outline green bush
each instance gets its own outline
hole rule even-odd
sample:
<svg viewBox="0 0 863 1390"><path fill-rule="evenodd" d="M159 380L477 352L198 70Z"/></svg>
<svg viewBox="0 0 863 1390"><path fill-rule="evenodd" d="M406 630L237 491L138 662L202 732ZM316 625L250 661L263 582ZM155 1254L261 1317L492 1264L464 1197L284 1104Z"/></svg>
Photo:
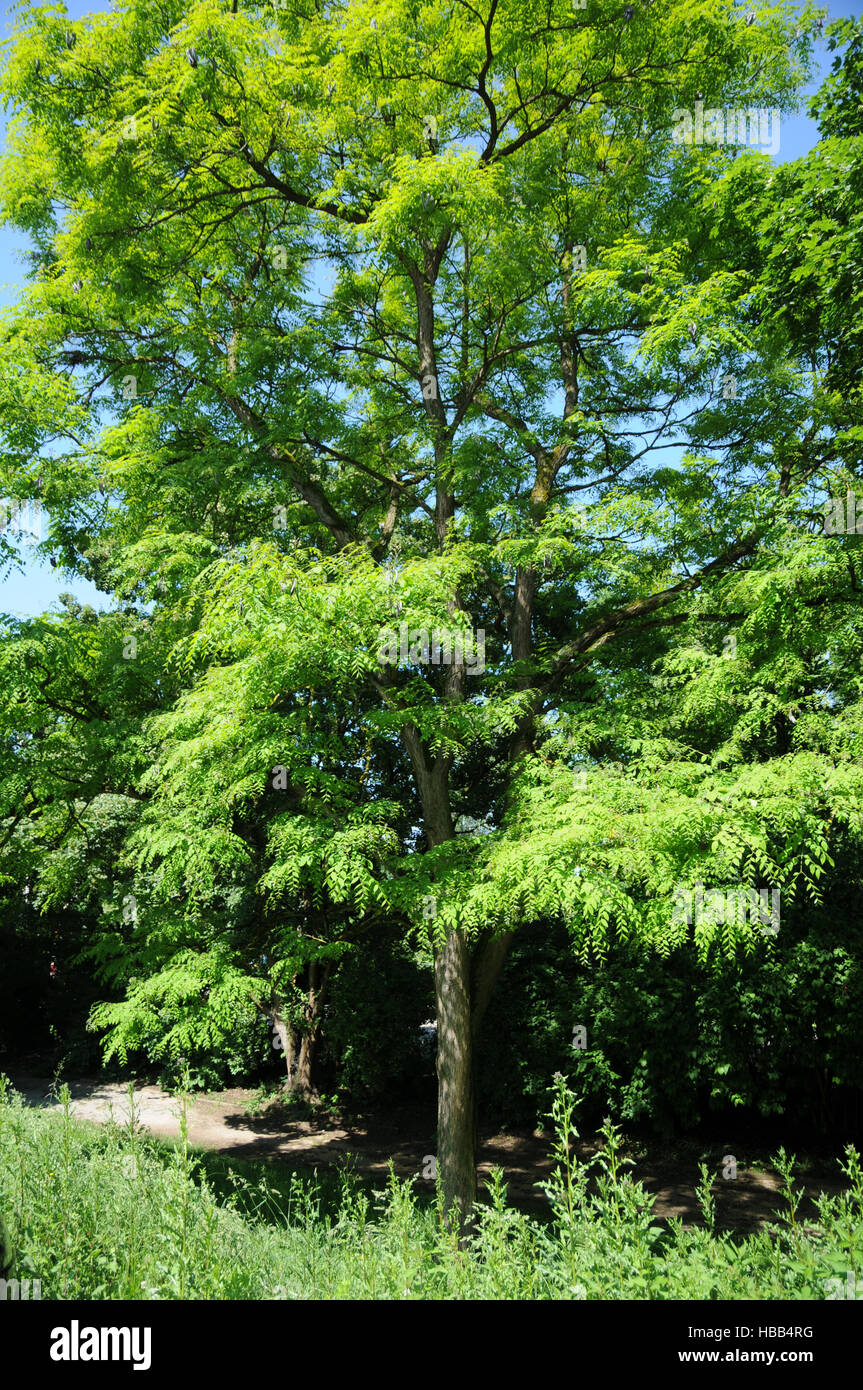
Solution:
<svg viewBox="0 0 863 1390"><path fill-rule="evenodd" d="M13 893L0 894L0 1052L17 1057L36 1052L52 1067L63 1057L78 1070L99 1069L102 1052L97 1039L85 1031L86 1017L100 991L90 966L83 965L78 958L88 928L75 913L36 912ZM57 973L50 973L52 962Z"/></svg>
<svg viewBox="0 0 863 1390"><path fill-rule="evenodd" d="M340 1090L354 1101L391 1099L415 1096L434 1071L420 1049L420 1024L434 1014L434 997L431 970L416 960L397 940L376 943L375 955L347 954L334 978L322 1036L322 1064Z"/></svg>
<svg viewBox="0 0 863 1390"><path fill-rule="evenodd" d="M536 1123L550 1074L558 1069L569 1076L582 1098L581 1121L600 1121L604 1114L669 1135L690 1128L711 1115L743 1107L759 1115L794 1115L807 1126L847 1133L852 1126L845 1108L863 1090L863 1057L855 1043L863 1029L863 922L841 900L832 902L830 912L809 910L805 917L784 916L781 934L750 958L702 969L691 945L663 957L622 943L612 948L602 966L583 967L574 960L563 928L538 923L519 934L487 1015L477 1049L478 1087L486 1119L499 1123ZM574 1048L574 1027L586 1029L586 1047Z"/></svg>

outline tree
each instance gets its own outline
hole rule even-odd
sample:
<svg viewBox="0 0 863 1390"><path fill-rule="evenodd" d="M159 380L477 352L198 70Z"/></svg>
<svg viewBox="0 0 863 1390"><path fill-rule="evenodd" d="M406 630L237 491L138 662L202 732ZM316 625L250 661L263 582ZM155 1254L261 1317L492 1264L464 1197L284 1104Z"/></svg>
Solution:
<svg viewBox="0 0 863 1390"><path fill-rule="evenodd" d="M20 1037L21 1009L29 1011L31 1032L38 1014L34 974L38 970L43 1004L49 1000L52 1025L58 1026L71 1000L83 1004L79 991L92 976L92 967L82 979L73 966L89 924L108 923L117 934L129 912L131 884L121 865L125 837L138 816L143 801L136 784L148 764L142 719L172 694L164 670L164 656L152 642L137 662L131 655L148 632L147 620L121 612L100 615L64 594L61 613L41 618L0 622L0 680L4 695L0 721L0 891L6 936L4 983L9 992L3 1008L7 1044ZM16 944L20 955L17 976L13 966Z"/></svg>
<svg viewBox="0 0 863 1390"><path fill-rule="evenodd" d="M212 898L245 873L255 901L309 898L279 949L295 969L320 911L367 923L385 910L434 940L439 1052L438 1158L447 1209L466 1219L475 1196L473 1042L517 924L554 911L597 948L614 928L666 946L686 924L674 919L674 879L698 858L681 830L709 753L667 735L669 688L651 685L662 657L703 695L707 660L694 672L679 633L726 636L769 611L794 542L783 539L801 491L825 460L812 457L812 384L752 304L752 277L722 240L714 194L736 150L677 143L682 111L786 107L806 75L812 37L790 6L759 9L752 25L727 0L573 10L567 1L493 0L443 11L410 3L228 11L213 3L130 7L69 26L56 12L26 11L6 69L5 93L17 106L4 170L6 215L34 237L33 285L3 335L6 477L21 491L39 468L64 560L128 600L148 596L158 625L185 624L173 659L184 661L185 691L151 729L162 745L145 780L152 797L134 852L189 902L196 877ZM817 882L826 813L813 811L800 833L816 835L816 854L785 842L783 818L754 817L737 803L734 824L701 862L717 872L735 844L756 874ZM704 922L703 948L753 945L758 924L731 932ZM620 796L636 796L642 812L614 854ZM585 777L611 760L622 767L586 800ZM36 464L39 444L61 434L72 446ZM217 930L192 950L202 959L216 950ZM746 152L735 162L757 171L766 157ZM256 825L258 858L251 858L244 823ZM656 833L665 829L664 853L651 868Z"/></svg>

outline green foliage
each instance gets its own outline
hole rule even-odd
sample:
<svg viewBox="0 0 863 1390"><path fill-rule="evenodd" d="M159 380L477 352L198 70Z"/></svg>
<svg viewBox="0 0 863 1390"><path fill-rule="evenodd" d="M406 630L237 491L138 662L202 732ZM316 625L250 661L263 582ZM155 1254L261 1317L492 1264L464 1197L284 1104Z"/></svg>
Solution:
<svg viewBox="0 0 863 1390"><path fill-rule="evenodd" d="M420 1025L435 1013L430 965L405 951L397 940L391 944L377 940L374 953L348 955L335 980L322 1033L323 1052L322 1066L331 1070L343 1094L358 1105L368 1100L380 1103L428 1093L433 1080L433 1061L420 1050Z"/></svg>
<svg viewBox="0 0 863 1390"><path fill-rule="evenodd" d="M801 1230L793 1187L793 1161L782 1152L775 1161L785 1183L787 1210L773 1228L742 1237L711 1230L709 1189L702 1188L706 1219L703 1225L660 1224L651 1217L652 1197L628 1175L614 1126L606 1126L603 1147L590 1164L580 1165L572 1156L574 1097L559 1079L552 1097L556 1168L547 1185L548 1209L545 1220L509 1206L500 1170L496 1170L465 1249L444 1226L438 1206L392 1175L383 1190L369 1192L345 1170L337 1193L324 1192L319 1181L294 1175L235 1173L192 1152L184 1135L173 1149L141 1135L132 1122L126 1128L77 1125L70 1116L68 1091L61 1091L59 1115L26 1109L4 1085L0 1095L0 1205L9 1228L5 1243L13 1258L8 1277L38 1278L43 1300L378 1299L638 1299L759 1300L828 1298L862 1267L863 1178L857 1153L849 1148L846 1159L847 1192L818 1199L817 1219Z"/></svg>
<svg viewBox="0 0 863 1390"><path fill-rule="evenodd" d="M612 946L601 968L572 961L563 929L542 923L523 929L489 1010L476 1055L484 1118L495 1123L533 1125L541 1115L550 1070L565 1073L580 1096L582 1121L597 1124L605 1114L664 1138L723 1117L739 1125L740 1115L785 1116L794 1132L847 1134L850 1114L844 1107L863 1087L863 1071L855 1041L863 1024L863 942L854 906L860 888L849 885L844 893L837 889L829 910L787 919L777 939L746 958L709 967L700 963L693 942L675 948L667 958L643 953L630 943ZM583 1046L578 1045L576 1028L584 1028Z"/></svg>

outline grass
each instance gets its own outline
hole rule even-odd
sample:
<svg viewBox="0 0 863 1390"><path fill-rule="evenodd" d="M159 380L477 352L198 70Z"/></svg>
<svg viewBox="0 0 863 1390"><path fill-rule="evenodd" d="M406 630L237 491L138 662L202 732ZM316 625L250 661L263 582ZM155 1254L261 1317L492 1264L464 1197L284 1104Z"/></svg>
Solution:
<svg viewBox="0 0 863 1390"><path fill-rule="evenodd" d="M171 1146L143 1134L134 1122L91 1127L71 1118L68 1088L60 1089L60 1115L29 1108L0 1076L0 1205L11 1263L6 1278L40 1279L43 1299L165 1299L169 1300L274 1299L820 1299L840 1296L863 1280L863 1176L856 1150L846 1149L847 1192L818 1198L816 1222L800 1227L793 1160L781 1151L774 1161L783 1181L785 1215L771 1228L746 1236L717 1232L713 1218L713 1182L703 1166L699 1198L704 1222L697 1228L658 1223L652 1216L652 1199L628 1173L617 1129L607 1124L602 1151L585 1164L572 1155L574 1096L557 1077L552 1105L556 1169L546 1186L550 1218L543 1220L508 1205L501 1171L496 1171L466 1248L461 1249L442 1218L439 1200L424 1198L392 1174L382 1191L369 1190L347 1169L322 1180L246 1160L240 1163L191 1151L183 1118L180 1142Z"/></svg>

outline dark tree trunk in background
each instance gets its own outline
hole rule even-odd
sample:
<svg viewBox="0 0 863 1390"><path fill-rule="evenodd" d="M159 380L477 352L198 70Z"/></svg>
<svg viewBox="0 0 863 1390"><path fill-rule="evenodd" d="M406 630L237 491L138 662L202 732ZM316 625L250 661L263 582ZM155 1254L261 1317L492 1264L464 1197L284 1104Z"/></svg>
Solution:
<svg viewBox="0 0 863 1390"><path fill-rule="evenodd" d="M298 1027L282 1012L284 1001L277 1004L271 1015L275 1031L280 1041L285 1060L288 1091L305 1099L314 1099L317 1095L315 1064L320 1037L324 1001L331 973L331 964L312 961L309 965L302 1025Z"/></svg>

